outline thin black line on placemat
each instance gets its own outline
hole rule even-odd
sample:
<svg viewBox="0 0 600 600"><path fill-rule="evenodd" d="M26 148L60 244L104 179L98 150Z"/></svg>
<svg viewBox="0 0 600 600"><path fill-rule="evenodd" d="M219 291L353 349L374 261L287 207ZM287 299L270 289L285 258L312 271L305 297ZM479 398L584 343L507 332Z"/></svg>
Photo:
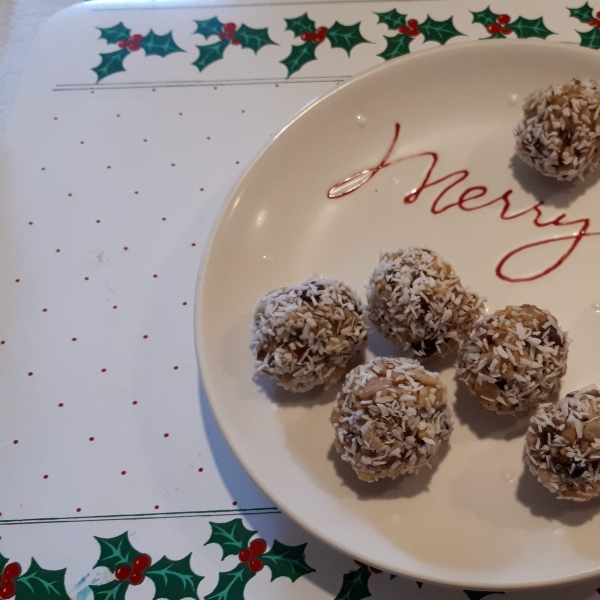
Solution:
<svg viewBox="0 0 600 600"><path fill-rule="evenodd" d="M204 511L193 511L154 513L125 514L109 515L60 517L4 520L0 520L0 525L50 524L55 523L97 521L138 520L175 518L208 517L242 515L281 514L281 511L274 507L266 507L264 508L236 509L219 509Z"/></svg>

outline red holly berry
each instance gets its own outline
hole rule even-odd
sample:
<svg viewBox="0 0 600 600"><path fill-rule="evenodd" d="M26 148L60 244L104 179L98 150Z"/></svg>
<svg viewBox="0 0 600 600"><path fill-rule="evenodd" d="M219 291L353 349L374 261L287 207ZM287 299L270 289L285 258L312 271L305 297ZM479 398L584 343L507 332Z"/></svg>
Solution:
<svg viewBox="0 0 600 600"><path fill-rule="evenodd" d="M4 580L12 580L20 576L21 572L21 567L17 562L13 562L6 565L3 571L2 576Z"/></svg>
<svg viewBox="0 0 600 600"><path fill-rule="evenodd" d="M116 568L116 569L114 573L116 579L120 581L123 581L129 578L131 574L131 568L127 565L121 565Z"/></svg>
<svg viewBox="0 0 600 600"><path fill-rule="evenodd" d="M600 25L600 21L599 20L594 18L589 21L589 25L594 26L592 27L597 27Z"/></svg>
<svg viewBox="0 0 600 600"><path fill-rule="evenodd" d="M510 16L506 14L503 14L499 16L498 17L496 20L498 24L505 25L509 23L510 21Z"/></svg>
<svg viewBox="0 0 600 600"><path fill-rule="evenodd" d="M487 26L487 31L491 34L493 35L499 33L501 29L501 26L498 24L491 24Z"/></svg>
<svg viewBox="0 0 600 600"><path fill-rule="evenodd" d="M399 32L403 34L407 34L409 30L409 28L405 26L400 26L398 29Z"/></svg>
<svg viewBox="0 0 600 600"><path fill-rule="evenodd" d="M132 563L132 567L133 571L143 571L148 568L151 564L151 560L150 556L146 554L142 554L137 556Z"/></svg>
<svg viewBox="0 0 600 600"><path fill-rule="evenodd" d="M249 564L249 568L252 572L256 573L262 570L264 566L261 560L257 558L255 558L251 560Z"/></svg>
<svg viewBox="0 0 600 600"><path fill-rule="evenodd" d="M314 41L319 44L323 42L325 38L325 36L326 35L317 33L313 38Z"/></svg>
<svg viewBox="0 0 600 600"><path fill-rule="evenodd" d="M140 50L140 46L136 43L130 41L130 42L128 45L128 49L133 52L138 51Z"/></svg>
<svg viewBox="0 0 600 600"><path fill-rule="evenodd" d="M241 550L238 555L239 560L244 563L249 561L252 557L252 552L247 548L242 550Z"/></svg>
<svg viewBox="0 0 600 600"><path fill-rule="evenodd" d="M303 32L300 37L302 41L306 42L312 39L314 35L309 32Z"/></svg>
<svg viewBox="0 0 600 600"><path fill-rule="evenodd" d="M223 31L227 33L233 33L236 31L236 27L235 23L231 22L227 22L223 27Z"/></svg>
<svg viewBox="0 0 600 600"><path fill-rule="evenodd" d="M419 22L415 19L411 19L409 20L408 20L407 24L410 29L413 29L417 27L418 23Z"/></svg>
<svg viewBox="0 0 600 600"><path fill-rule="evenodd" d="M145 577L144 573L140 571L133 571L129 579L130 583L135 586L139 585L144 581Z"/></svg>
<svg viewBox="0 0 600 600"><path fill-rule="evenodd" d="M138 44L143 38L144 37L140 34L134 34L130 39L130 41L136 44Z"/></svg>
<svg viewBox="0 0 600 600"><path fill-rule="evenodd" d="M327 34L328 30L328 28L324 27L319 27L317 31L317 35L324 36Z"/></svg>
<svg viewBox="0 0 600 600"><path fill-rule="evenodd" d="M416 28L412 28L408 30L408 35L412 37L417 37L419 34L420 33L418 29Z"/></svg>
<svg viewBox="0 0 600 600"><path fill-rule="evenodd" d="M229 37L226 33L222 32L223 33L220 33L218 37L222 40L227 39Z"/></svg>
<svg viewBox="0 0 600 600"><path fill-rule="evenodd" d="M266 551L267 545L264 539L260 538L251 542L249 548L254 558L261 556Z"/></svg>
<svg viewBox="0 0 600 600"><path fill-rule="evenodd" d="M500 30L503 35L508 35L512 33L512 29L511 29L508 27L502 27L501 30Z"/></svg>
<svg viewBox="0 0 600 600"><path fill-rule="evenodd" d="M124 40L122 40L117 43L118 47L123 49L124 48L128 46L128 41Z"/></svg>
<svg viewBox="0 0 600 600"><path fill-rule="evenodd" d="M231 43L234 45L240 45L240 40L234 37L231 39Z"/></svg>
<svg viewBox="0 0 600 600"><path fill-rule="evenodd" d="M599 20L600 18L600 12L599 10L596 14L596 16Z"/></svg>
<svg viewBox="0 0 600 600"><path fill-rule="evenodd" d="M13 581L7 581L0 588L0 599L7 600L15 596L16 592L16 587Z"/></svg>

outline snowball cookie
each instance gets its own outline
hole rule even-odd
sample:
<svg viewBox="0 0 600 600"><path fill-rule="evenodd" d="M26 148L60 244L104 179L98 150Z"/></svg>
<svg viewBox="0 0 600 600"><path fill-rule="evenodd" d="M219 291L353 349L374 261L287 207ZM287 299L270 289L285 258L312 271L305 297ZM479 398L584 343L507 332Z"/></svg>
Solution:
<svg viewBox="0 0 600 600"><path fill-rule="evenodd" d="M555 388L567 369L568 340L551 313L529 304L518 306L509 306L481 319L474 328L459 354L458 375L479 398L483 406L500 414L516 415L524 412L546 399Z"/></svg>
<svg viewBox="0 0 600 600"><path fill-rule="evenodd" d="M320 280L311 278L297 286L281 288L268 293L260 298L254 310L251 348L254 358L256 372L271 376L285 389L295 392L304 392L322 384L329 386L338 381L345 373L347 364L354 354L366 346L367 328L364 318L364 306L354 292L342 282L331 280Z"/></svg>
<svg viewBox="0 0 600 600"><path fill-rule="evenodd" d="M435 252L422 248L410 247L394 253L384 253L372 275L367 290L368 316L386 340L413 352L416 356L429 357L437 354L443 355L456 347L460 340L466 338L471 328L484 311L482 298L464 287L450 265L442 260Z"/></svg>
<svg viewBox="0 0 600 600"><path fill-rule="evenodd" d="M587 501L600 495L600 393L594 384L569 394L556 404L546 403L540 405L531 420L526 437L525 450L525 461L531 472L542 484L559 498L577 501Z"/></svg>
<svg viewBox="0 0 600 600"><path fill-rule="evenodd" d="M594 168L599 160L600 128L599 116L600 110L600 95L597 81L576 78L564 85L552 85L547 88L534 92L525 99L523 106L524 115L515 130L517 155L542 174L560 180L568 181L578 177L583 180L583 173Z"/></svg>
<svg viewBox="0 0 600 600"><path fill-rule="evenodd" d="M450 410L447 405L447 392L438 374L428 371L415 360L404 358L375 358L369 362L352 369L345 379L342 391L337 395L337 405L332 412L331 421L335 430L335 447L344 461L349 462L360 480L371 482L386 477L394 478L401 474L415 473L435 455L444 440L448 438L452 427Z"/></svg>

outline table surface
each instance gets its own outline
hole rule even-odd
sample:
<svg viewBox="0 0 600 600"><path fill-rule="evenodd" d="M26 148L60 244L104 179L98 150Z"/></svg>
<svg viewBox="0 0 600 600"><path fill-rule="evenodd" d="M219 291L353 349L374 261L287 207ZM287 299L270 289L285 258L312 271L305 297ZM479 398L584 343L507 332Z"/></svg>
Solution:
<svg viewBox="0 0 600 600"><path fill-rule="evenodd" d="M501 12L511 16L512 35L599 46L587 9L570 13L582 3L504 0L497 8L479 0L425 2L259 2L248 0L228 4L91 2L62 11L47 22L34 41L2 143L2 239L0 335L0 383L5 406L0 421L0 563L17 562L23 571L15 580L18 599L200 598L227 600L285 598L451 600L484 598L486 592L440 588L379 572L331 550L289 521L249 480L229 450L214 421L199 378L194 347L193 308L197 270L207 234L229 190L260 149L302 107L356 73L406 52L489 37L486 27ZM592 581L564 588L506 594L516 600L592 600L600 583ZM236 556L251 540L265 539L264 569L253 571ZM298 34L313 23L332 32L311 56ZM152 564L129 580L118 567L146 553ZM401 14L427 25L413 37L396 32ZM339 23L352 27L345 42L334 36ZM237 33L218 38L231 21Z"/></svg>

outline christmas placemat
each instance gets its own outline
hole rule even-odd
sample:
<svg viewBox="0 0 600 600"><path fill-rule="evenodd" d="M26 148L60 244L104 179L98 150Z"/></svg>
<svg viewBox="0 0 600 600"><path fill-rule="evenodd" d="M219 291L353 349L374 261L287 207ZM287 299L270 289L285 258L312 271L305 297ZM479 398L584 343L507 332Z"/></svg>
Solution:
<svg viewBox="0 0 600 600"><path fill-rule="evenodd" d="M326 547L287 519L247 478L218 431L203 391L194 350L193 306L197 271L207 234L228 192L256 154L293 115L317 97L362 70L422 49L474 40L522 38L551 40L600 49L600 2L505 1L494 4L471 2L375 2L190 4L86 3L57 14L32 43L31 54L2 147L2 178L0 356L3 408L0 424L0 597L22 600L113 600L205 598L209 600L328 599L480 600L490 592L440 588L383 573ZM592 600L600 581L565 588L506 594L516 600Z"/></svg>

